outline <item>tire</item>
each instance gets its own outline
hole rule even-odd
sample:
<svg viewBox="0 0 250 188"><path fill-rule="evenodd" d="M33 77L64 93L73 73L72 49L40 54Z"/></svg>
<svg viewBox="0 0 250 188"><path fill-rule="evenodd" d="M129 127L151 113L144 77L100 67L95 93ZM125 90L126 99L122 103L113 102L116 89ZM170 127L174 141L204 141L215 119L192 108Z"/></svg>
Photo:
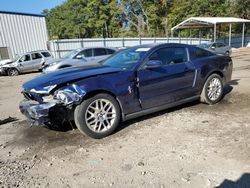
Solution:
<svg viewBox="0 0 250 188"><path fill-rule="evenodd" d="M207 79L203 87L203 89L200 98L201 102L211 105L218 103L222 98L223 94L223 90L224 86L223 85L223 81L221 77L217 74L211 74Z"/></svg>
<svg viewBox="0 0 250 188"><path fill-rule="evenodd" d="M15 68L10 68L7 72L8 76L15 76L19 75L19 71Z"/></svg>
<svg viewBox="0 0 250 188"><path fill-rule="evenodd" d="M121 116L120 106L119 105L117 101L111 96L107 94L102 93L94 96L85 100L79 105L76 108L74 113L74 117L75 123L78 129L83 133L93 138L99 139L107 136L114 132L120 122Z"/></svg>

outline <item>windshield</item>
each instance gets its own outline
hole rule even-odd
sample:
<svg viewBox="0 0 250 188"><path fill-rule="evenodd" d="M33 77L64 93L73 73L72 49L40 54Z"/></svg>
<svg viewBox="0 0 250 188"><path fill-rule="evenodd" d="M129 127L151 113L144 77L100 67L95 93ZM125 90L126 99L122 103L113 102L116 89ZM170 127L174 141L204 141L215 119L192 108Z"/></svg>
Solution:
<svg viewBox="0 0 250 188"><path fill-rule="evenodd" d="M126 49L119 52L115 54L109 58L101 62L101 64L112 67L125 69L128 70L132 69L135 65L145 54L150 48L137 47L133 47L133 48Z"/></svg>
<svg viewBox="0 0 250 188"><path fill-rule="evenodd" d="M79 49L71 51L63 56L62 59L68 59L68 58L72 59L80 50Z"/></svg>

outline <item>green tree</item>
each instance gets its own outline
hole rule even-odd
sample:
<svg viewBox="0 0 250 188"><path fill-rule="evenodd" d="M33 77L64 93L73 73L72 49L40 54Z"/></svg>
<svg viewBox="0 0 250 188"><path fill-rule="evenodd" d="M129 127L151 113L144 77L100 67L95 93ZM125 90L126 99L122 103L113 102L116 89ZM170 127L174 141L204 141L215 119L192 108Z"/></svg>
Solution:
<svg viewBox="0 0 250 188"><path fill-rule="evenodd" d="M241 18L248 19L250 19L250 0L236 0L234 3L233 9L232 12L236 13L234 14Z"/></svg>
<svg viewBox="0 0 250 188"><path fill-rule="evenodd" d="M117 6L116 0L67 0L65 3L50 10L45 10L44 12L46 16L48 29L49 31L49 36L53 38L73 38L96 37L111 37L119 35L119 29L123 26L119 18L119 12Z"/></svg>

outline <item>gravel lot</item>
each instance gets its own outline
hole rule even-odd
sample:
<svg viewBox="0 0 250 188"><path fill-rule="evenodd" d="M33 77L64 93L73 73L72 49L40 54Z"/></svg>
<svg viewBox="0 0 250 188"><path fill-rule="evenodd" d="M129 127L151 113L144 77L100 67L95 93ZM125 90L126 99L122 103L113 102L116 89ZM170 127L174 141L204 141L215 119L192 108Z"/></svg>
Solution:
<svg viewBox="0 0 250 188"><path fill-rule="evenodd" d="M107 187L190 187L194 188L209 187L250 187L250 51L250 47L233 52L234 69L232 81L226 89L227 94L219 104L210 106L197 102L170 109L123 123L117 133L101 140L94 140L83 135L77 130L62 132L49 130L44 127L29 127L24 120L18 109L18 103L23 98L20 92L22 83L40 74L34 73L13 77L0 76L0 187Z"/></svg>

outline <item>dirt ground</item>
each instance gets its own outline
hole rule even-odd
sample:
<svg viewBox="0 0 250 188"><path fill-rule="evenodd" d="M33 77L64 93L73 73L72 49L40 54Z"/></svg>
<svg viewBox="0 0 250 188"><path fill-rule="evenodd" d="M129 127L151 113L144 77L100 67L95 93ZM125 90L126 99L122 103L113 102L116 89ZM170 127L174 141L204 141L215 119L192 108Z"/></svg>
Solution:
<svg viewBox="0 0 250 188"><path fill-rule="evenodd" d="M233 52L234 69L233 78L226 90L227 94L219 104L210 106L196 102L167 110L126 122L121 124L120 129L114 134L104 139L95 140L83 135L77 130L62 132L49 130L44 127L29 127L24 120L18 109L18 103L23 98L20 92L22 83L27 80L39 75L39 73L28 74L15 77L0 77L0 183L0 187L107 187L161 187L190 187L194 188L211 187L250 187L250 47Z"/></svg>

